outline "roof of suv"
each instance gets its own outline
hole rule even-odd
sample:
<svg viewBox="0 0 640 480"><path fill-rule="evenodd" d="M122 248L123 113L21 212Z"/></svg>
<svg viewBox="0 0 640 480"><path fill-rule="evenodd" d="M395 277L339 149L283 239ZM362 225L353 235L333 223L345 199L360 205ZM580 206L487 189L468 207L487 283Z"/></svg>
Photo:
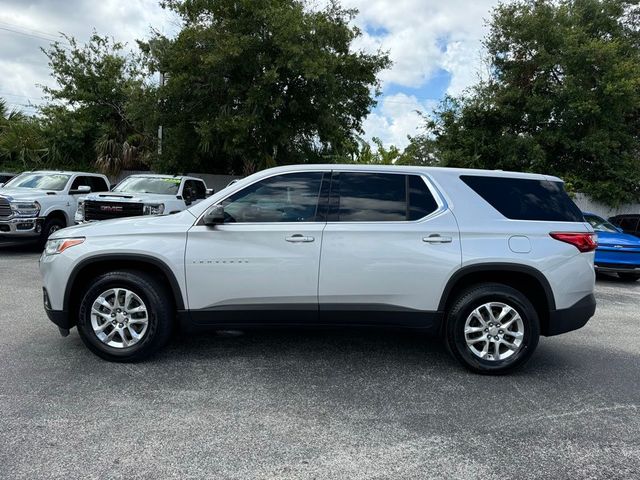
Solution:
<svg viewBox="0 0 640 480"><path fill-rule="evenodd" d="M469 175L496 176L516 178L557 181L562 182L560 178L553 176L535 173L528 173L497 170L475 169L440 167L404 166L367 164L369 165L351 164L302 164L277 167L269 169L268 171L274 173L281 171L284 173L294 170L315 170L322 169L338 171L363 171L408 172L430 174L437 176L452 176Z"/></svg>

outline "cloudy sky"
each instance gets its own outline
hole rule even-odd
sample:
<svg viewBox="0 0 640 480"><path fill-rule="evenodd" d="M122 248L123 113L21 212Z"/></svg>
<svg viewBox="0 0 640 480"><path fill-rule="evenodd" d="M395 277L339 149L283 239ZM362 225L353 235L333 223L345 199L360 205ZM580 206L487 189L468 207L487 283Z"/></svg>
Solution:
<svg viewBox="0 0 640 480"><path fill-rule="evenodd" d="M355 22L364 33L355 47L370 51L380 49L388 51L395 65L381 75L383 90L377 107L365 121L366 138L379 137L386 144L406 145L406 137L416 133L421 123L417 111L429 111L446 93L457 94L474 82L482 72L481 40L486 30L485 21L497 0L342 0L344 6L357 8L360 12ZM41 100L42 93L37 84L50 84L46 59L40 49L59 37L59 32L66 32L84 43L94 28L98 33L110 35L133 46L135 38L148 38L151 27L170 36L180 29L178 19L171 13L160 8L156 0L0 0L0 94L10 105L30 113Z"/></svg>

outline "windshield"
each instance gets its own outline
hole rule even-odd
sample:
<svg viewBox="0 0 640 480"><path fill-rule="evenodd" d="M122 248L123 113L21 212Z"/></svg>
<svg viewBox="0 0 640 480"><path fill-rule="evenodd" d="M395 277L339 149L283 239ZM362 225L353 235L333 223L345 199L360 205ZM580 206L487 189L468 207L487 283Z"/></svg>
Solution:
<svg viewBox="0 0 640 480"><path fill-rule="evenodd" d="M23 188L54 191L63 191L71 175L62 174L41 173L25 173L13 179L6 184L4 188Z"/></svg>
<svg viewBox="0 0 640 480"><path fill-rule="evenodd" d="M587 222L591 224L595 231L617 233L619 233L619 231L614 225L600 217L593 215L584 215Z"/></svg>
<svg viewBox="0 0 640 480"><path fill-rule="evenodd" d="M114 192L129 193L144 193L170 195L177 195L180 187L181 179L177 178L140 177L128 177L118 184L113 190Z"/></svg>

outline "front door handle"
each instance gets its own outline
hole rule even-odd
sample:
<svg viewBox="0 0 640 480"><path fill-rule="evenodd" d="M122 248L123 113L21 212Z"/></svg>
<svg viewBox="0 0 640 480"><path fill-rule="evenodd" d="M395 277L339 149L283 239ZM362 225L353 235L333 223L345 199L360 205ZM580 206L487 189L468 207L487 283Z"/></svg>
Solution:
<svg viewBox="0 0 640 480"><path fill-rule="evenodd" d="M288 242L297 243L307 243L312 242L314 241L314 237L310 236L305 236L301 234L296 234L286 237L286 241Z"/></svg>
<svg viewBox="0 0 640 480"><path fill-rule="evenodd" d="M430 243L451 243L452 241L452 237L448 236L442 236L438 234L432 234L426 237L423 237L423 242Z"/></svg>

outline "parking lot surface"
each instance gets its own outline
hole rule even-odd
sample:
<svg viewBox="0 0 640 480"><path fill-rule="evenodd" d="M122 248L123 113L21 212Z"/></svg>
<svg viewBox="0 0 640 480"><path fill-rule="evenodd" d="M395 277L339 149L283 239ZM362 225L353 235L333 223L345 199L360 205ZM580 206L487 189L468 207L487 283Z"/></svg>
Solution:
<svg viewBox="0 0 640 480"><path fill-rule="evenodd" d="M64 339L43 313L36 252L2 248L0 256L0 478L15 479L51 478L179 478L378 479L638 478L640 474L640 282L626 283L610 278L597 281L598 312L584 329L557 337L541 339L537 352L524 368L509 376L489 377L470 374L451 359L438 341L419 334L382 331L257 331L238 336L210 334L179 338L159 355L141 364L110 364L89 353L74 330Z"/></svg>

